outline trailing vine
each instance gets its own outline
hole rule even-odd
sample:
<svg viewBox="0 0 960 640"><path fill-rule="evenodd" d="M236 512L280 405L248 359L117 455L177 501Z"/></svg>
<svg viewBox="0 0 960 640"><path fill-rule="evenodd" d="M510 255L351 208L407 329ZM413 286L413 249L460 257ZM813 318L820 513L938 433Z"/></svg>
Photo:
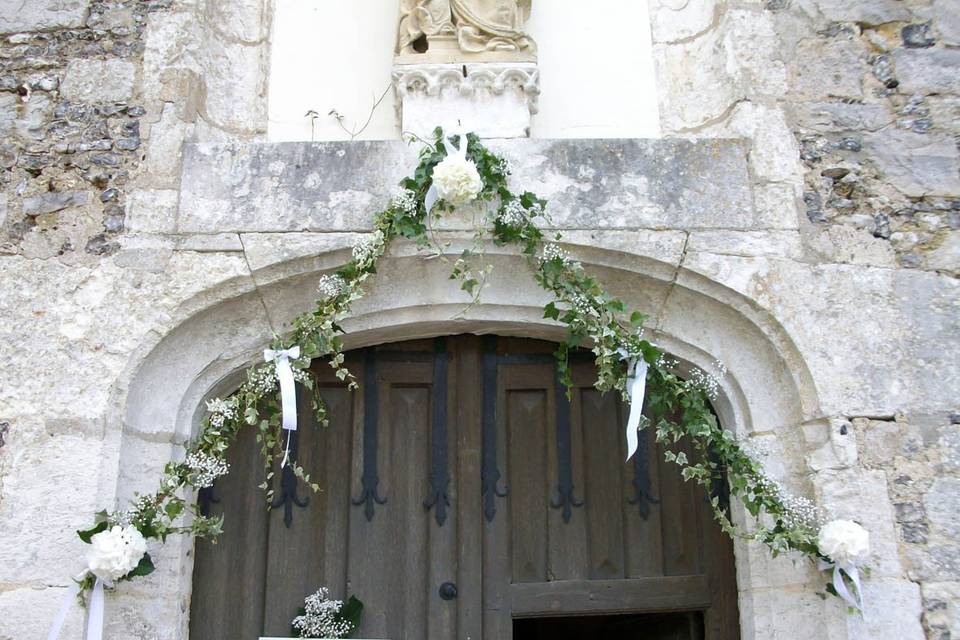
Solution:
<svg viewBox="0 0 960 640"><path fill-rule="evenodd" d="M757 456L745 450L730 431L720 427L710 406L719 386L711 372L696 370L685 380L677 374L677 364L644 337L645 315L629 310L559 244L559 233L547 238L537 223L545 220L548 202L531 192L514 192L509 185L509 163L486 148L474 134L447 136L438 128L433 141L425 145L414 173L400 182L401 190L374 219L373 231L354 246L349 262L320 278L316 306L294 319L290 335L274 337L273 349L300 348L300 357L292 362L295 380L313 390L313 407L320 425L328 426L326 408L308 367L312 359L325 359L339 379L355 390L358 385L345 364L342 324L393 241L401 238L442 253L431 226L446 213L454 212L457 203L441 198L427 211L437 167L466 143L465 162L473 164L481 182L470 192L480 216L472 249L461 253L450 274L475 303L492 268L479 263L484 242L518 247L537 283L554 297L544 308L544 317L565 326L567 335L555 354L562 382L572 388L568 356L573 348L591 349L597 370L596 388L602 392L617 392L628 402L628 362L641 359L647 363L646 405L654 419L640 423L642 428L654 428L657 442L665 447L667 460L677 465L685 480L697 482L709 491L723 481L757 521L753 538L767 545L774 555L792 550L815 559L830 560L817 543L823 521L811 501L791 496L765 473ZM157 492L139 496L128 510L98 514L95 526L77 533L88 544L96 534L118 527L134 527L144 538L162 541L178 532L200 538L214 538L222 531L222 519L203 515L185 496L210 485L228 470L225 453L242 428L255 428L266 470L265 495L272 501L274 473L284 447L278 377L274 364L258 364L248 369L246 381L228 399L211 401L197 436L187 444L184 461L167 463ZM727 534L738 535L723 503L711 493L714 515ZM136 567L117 581L148 574L154 568L146 553ZM294 461L290 462L296 476L317 492L321 487ZM91 570L80 578L82 590L90 588L96 578ZM689 457L683 452L688 444L696 454Z"/></svg>

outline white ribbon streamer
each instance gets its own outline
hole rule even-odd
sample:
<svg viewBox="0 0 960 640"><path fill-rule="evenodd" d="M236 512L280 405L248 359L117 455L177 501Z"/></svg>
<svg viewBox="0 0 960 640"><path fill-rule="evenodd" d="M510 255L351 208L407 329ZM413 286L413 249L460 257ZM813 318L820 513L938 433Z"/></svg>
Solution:
<svg viewBox="0 0 960 640"><path fill-rule="evenodd" d="M638 432L641 418L645 393L646 377L648 370L648 364L643 357L629 359L628 364L627 394L630 400L630 412L626 428L627 450L626 462L636 453L639 445L639 436ZM626 358L625 351L620 353Z"/></svg>
<svg viewBox="0 0 960 640"><path fill-rule="evenodd" d="M97 578L91 593L86 628L85 640L102 640L104 613L104 585L101 579ZM60 634L72 604L80 592L80 585L75 583L69 588L62 601L60 608L48 634L47 640L57 640Z"/></svg>
<svg viewBox="0 0 960 640"><path fill-rule="evenodd" d="M463 128L459 127L450 130L445 137L450 143L448 147L448 156L456 156L465 160L467 152L467 133ZM424 200L425 210L429 214L432 208L439 199L439 193L433 183L425 196ZM452 140L454 136L459 136L460 147L452 153L449 151L452 147Z"/></svg>
<svg viewBox="0 0 960 640"><path fill-rule="evenodd" d="M849 564L836 564L822 559L818 559L818 569L822 571L833 569L832 583L837 595L851 606L862 612L863 611L862 586L858 569L855 565ZM843 577L843 573L846 573L850 578L856 590L856 596L851 594Z"/></svg>
<svg viewBox="0 0 960 640"><path fill-rule="evenodd" d="M295 346L286 350L274 350L268 349L264 351L264 361L275 363L276 371L280 382L282 417L282 428L287 431L287 438L285 454L280 468L285 468L289 458L290 436L292 432L297 430L296 388L290 360L300 358L300 346Z"/></svg>

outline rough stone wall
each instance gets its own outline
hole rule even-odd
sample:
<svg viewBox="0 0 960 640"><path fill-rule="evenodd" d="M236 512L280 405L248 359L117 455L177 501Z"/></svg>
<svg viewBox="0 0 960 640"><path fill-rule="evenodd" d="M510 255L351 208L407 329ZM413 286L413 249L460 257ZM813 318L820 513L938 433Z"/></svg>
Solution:
<svg viewBox="0 0 960 640"><path fill-rule="evenodd" d="M960 310L955 292L933 306L930 294L944 285L956 292L960 261L960 5L952 0L803 0L691 1L655 0L651 2L665 131L678 136L741 136L749 138L757 206L772 211L767 241L797 234L800 245L793 257L783 254L779 264L809 265L825 279L842 274L856 287L888 277L893 285L885 295L904 300L918 311L908 330L922 335L937 314L950 325ZM902 401L887 402L881 411L852 396L825 409L832 423L829 439L820 445L812 441L807 465L821 503L840 514L873 522L875 540L889 533L895 544L882 543L889 556L874 574L876 585L888 580L884 599L898 614L882 624L875 618L872 634L917 638L916 620L921 620L927 639L960 638L960 546L957 542L959 416L954 405L937 401L935 396L956 394L956 387L947 384L910 408ZM848 313L867 342L884 342L884 323L866 319L883 305L854 293L832 299L826 284L817 297L832 300L819 314ZM913 361L925 363L926 377L955 376L956 359L941 368L931 362L932 347L906 349ZM844 368L838 336L822 333L823 348L835 350L838 371ZM904 373L891 358L889 369L872 374L889 378ZM832 383L845 384L839 374Z"/></svg>

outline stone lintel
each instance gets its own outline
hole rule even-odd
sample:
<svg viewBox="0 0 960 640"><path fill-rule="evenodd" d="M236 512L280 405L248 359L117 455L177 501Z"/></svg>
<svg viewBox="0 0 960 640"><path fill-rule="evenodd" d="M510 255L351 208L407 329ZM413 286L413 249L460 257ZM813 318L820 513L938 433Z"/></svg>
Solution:
<svg viewBox="0 0 960 640"><path fill-rule="evenodd" d="M592 140L523 140L490 141L490 147L511 161L513 189L534 191L549 200L548 210L552 227L569 229L708 229L755 230L765 228L753 205L744 143L732 140L628 139ZM399 141L315 142L219 144L199 143L186 145L178 227L180 233L319 231L369 231L373 216L385 206L400 179L411 173L417 163L418 148Z"/></svg>

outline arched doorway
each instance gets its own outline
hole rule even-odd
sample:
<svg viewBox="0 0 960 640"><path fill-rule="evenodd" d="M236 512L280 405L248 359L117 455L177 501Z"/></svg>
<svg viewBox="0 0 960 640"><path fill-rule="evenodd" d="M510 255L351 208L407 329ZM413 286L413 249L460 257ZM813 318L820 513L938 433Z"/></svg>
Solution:
<svg viewBox="0 0 960 640"><path fill-rule="evenodd" d="M317 495L278 472L276 498L269 512L257 487L264 478L252 429L230 449L232 471L203 500L209 512L225 514L228 524L219 544L197 543L190 629L193 640L289 636L290 621L306 595L326 585L337 598L355 593L365 604L363 627L356 637L404 639L451 638L494 639L556 637L628 637L724 640L740 638L732 543L713 522L704 492L681 480L676 467L665 462L648 429L635 461L624 465L623 406L613 394L602 396L593 389L593 368L588 357L573 361L575 390L569 402L557 383L551 343L519 338L466 335L384 345L350 352L347 360L361 387L350 393L322 362L314 365L330 410L330 428L315 425L305 392L296 456L322 489Z"/></svg>

